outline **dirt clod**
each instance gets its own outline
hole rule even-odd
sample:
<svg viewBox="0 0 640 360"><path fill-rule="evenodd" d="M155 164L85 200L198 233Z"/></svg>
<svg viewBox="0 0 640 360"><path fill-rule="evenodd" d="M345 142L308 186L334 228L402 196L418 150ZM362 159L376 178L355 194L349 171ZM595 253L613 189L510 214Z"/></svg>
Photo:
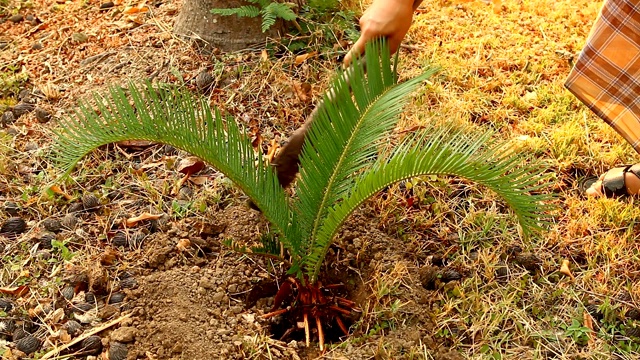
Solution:
<svg viewBox="0 0 640 360"><path fill-rule="evenodd" d="M539 257L532 253L518 253L515 257L515 262L523 267L527 270L531 272L535 272L539 268L541 261Z"/></svg>
<svg viewBox="0 0 640 360"><path fill-rule="evenodd" d="M124 343L129 343L135 340L136 334L136 329L133 327L124 326L114 330L111 334L111 339L117 342Z"/></svg>

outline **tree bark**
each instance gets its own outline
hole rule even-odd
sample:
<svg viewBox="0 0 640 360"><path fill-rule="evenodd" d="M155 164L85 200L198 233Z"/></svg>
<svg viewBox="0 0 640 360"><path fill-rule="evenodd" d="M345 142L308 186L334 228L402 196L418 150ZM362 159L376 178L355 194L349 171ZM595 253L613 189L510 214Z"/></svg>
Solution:
<svg viewBox="0 0 640 360"><path fill-rule="evenodd" d="M174 32L195 40L207 50L219 49L225 52L230 52L253 47L263 44L268 37L279 37L279 26L274 26L264 34L261 30L262 17L253 18L245 17L213 15L210 10L216 8L234 8L246 5L255 5L239 0L185 0L174 25Z"/></svg>

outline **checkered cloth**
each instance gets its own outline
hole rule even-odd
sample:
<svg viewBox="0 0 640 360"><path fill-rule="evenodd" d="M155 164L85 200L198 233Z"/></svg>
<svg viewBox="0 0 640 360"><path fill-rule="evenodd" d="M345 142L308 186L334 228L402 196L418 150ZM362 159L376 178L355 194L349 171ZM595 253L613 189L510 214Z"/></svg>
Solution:
<svg viewBox="0 0 640 360"><path fill-rule="evenodd" d="M587 42L565 84L566 88L619 133L640 153L640 0L606 0L588 38Z"/></svg>

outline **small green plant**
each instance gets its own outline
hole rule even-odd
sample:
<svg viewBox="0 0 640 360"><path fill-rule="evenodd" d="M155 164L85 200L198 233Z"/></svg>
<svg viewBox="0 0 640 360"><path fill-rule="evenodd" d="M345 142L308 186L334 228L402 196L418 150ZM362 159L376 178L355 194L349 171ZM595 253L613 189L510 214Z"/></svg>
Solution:
<svg viewBox="0 0 640 360"><path fill-rule="evenodd" d="M68 241L64 241L52 240L51 243L53 249L57 250L61 257L63 261L70 261L75 255L67 246Z"/></svg>
<svg viewBox="0 0 640 360"><path fill-rule="evenodd" d="M427 174L458 176L474 181L497 193L514 212L525 235L543 227L550 206L545 203L551 196L536 192L543 186L543 168L539 162L524 163L524 155L503 143L492 140L491 132L475 137L450 127L426 129L404 139L391 151L384 151L409 94L438 70L432 68L415 78L398 84L388 46L381 40L367 45L364 61L354 61L354 65L335 80L307 134L300 161L300 177L294 188L295 197L291 197L281 188L274 171L253 148L250 140L233 120L210 108L206 99L197 99L178 88L131 85L126 91L114 86L106 96L95 96L97 111L87 102L81 103L74 116L63 120L52 152L67 176L85 155L103 145L124 140L147 140L171 145L198 156L223 173L247 195L272 224L281 246L270 245L253 251L279 256L283 251L291 277L283 283L274 301L274 308L269 317L292 310L302 318L309 343L309 320L315 318L321 349L324 342L322 323L334 319L343 331L348 332L338 315L355 309L355 303L347 299L326 295L331 286L323 287L319 281L324 260L339 228L360 205L375 194L396 182ZM278 309L289 294L296 294L293 307Z"/></svg>
<svg viewBox="0 0 640 360"><path fill-rule="evenodd" d="M295 20L297 17L296 13L292 10L293 4L291 3L281 3L270 0L246 0L251 3L256 5L246 5L235 8L219 8L210 10L211 13L223 16L254 17L260 16L262 19L262 31L265 32L271 28L275 24L278 19L289 21Z"/></svg>
<svg viewBox="0 0 640 360"><path fill-rule="evenodd" d="M581 345L586 345L589 339L589 333L593 332L591 329L583 325L576 319L572 319L571 325L563 325L564 330L566 335L573 340L576 344Z"/></svg>

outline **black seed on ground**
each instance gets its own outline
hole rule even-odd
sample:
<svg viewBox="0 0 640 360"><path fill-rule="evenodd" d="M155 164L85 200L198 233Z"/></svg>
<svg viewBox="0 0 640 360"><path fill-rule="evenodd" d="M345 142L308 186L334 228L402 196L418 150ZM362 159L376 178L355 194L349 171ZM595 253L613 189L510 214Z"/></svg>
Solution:
<svg viewBox="0 0 640 360"><path fill-rule="evenodd" d="M30 354L35 352L39 350L41 346L41 341L32 335L28 334L15 342L16 348L26 354Z"/></svg>
<svg viewBox="0 0 640 360"><path fill-rule="evenodd" d="M8 125L13 123L16 121L16 117L12 111L8 110L9 111L5 111L0 119L0 124L4 125Z"/></svg>
<svg viewBox="0 0 640 360"><path fill-rule="evenodd" d="M35 110L35 116L38 122L42 123L46 123L50 121L52 116L48 111L40 107L36 107ZM40 43L40 48L42 48L42 46Z"/></svg>
<svg viewBox="0 0 640 360"><path fill-rule="evenodd" d="M632 308L634 309L630 309L627 313L627 317L630 319L636 320L640 321L640 309L638 308Z"/></svg>
<svg viewBox="0 0 640 360"><path fill-rule="evenodd" d="M625 334L630 337L639 338L640 338L640 326L636 326L631 324L625 327Z"/></svg>
<svg viewBox="0 0 640 360"><path fill-rule="evenodd" d="M86 303L80 303L73 305L73 307L72 308L74 312L79 313L83 313L95 308L95 306L94 304Z"/></svg>
<svg viewBox="0 0 640 360"><path fill-rule="evenodd" d="M6 320L4 320L0 321L0 334L2 334L6 336L12 336L12 334L15 330L16 328L14 320L10 319Z"/></svg>
<svg viewBox="0 0 640 360"><path fill-rule="evenodd" d="M10 21L14 23L17 23L23 21L24 19L23 15L19 14L15 14L9 18L9 22Z"/></svg>
<svg viewBox="0 0 640 360"><path fill-rule="evenodd" d="M509 270L507 265L505 263L501 262L496 266L495 271L496 277L499 279L503 279L507 278L509 274Z"/></svg>
<svg viewBox="0 0 640 360"><path fill-rule="evenodd" d="M23 338L28 335L31 335L21 326L17 326L14 330L12 334L12 341L15 342Z"/></svg>
<svg viewBox="0 0 640 360"><path fill-rule="evenodd" d="M51 249L52 247L52 241L56 239L56 235L54 233L48 232L44 232L44 234L43 232L38 240L40 245L41 250L42 249Z"/></svg>
<svg viewBox="0 0 640 360"><path fill-rule="evenodd" d="M82 203L75 202L77 203L74 203L70 204L67 210L68 213L74 213L85 210Z"/></svg>
<svg viewBox="0 0 640 360"><path fill-rule="evenodd" d="M195 81L197 86L199 90L203 91L203 92L209 89L213 83L215 79L209 72L205 71L201 71L196 77Z"/></svg>
<svg viewBox="0 0 640 360"><path fill-rule="evenodd" d="M107 10L113 7L114 7L114 3L110 1L101 4L100 7L101 10Z"/></svg>
<svg viewBox="0 0 640 360"><path fill-rule="evenodd" d="M20 101L22 101L31 97L31 95L32 95L30 90L25 88L25 89L20 90L20 91L17 96Z"/></svg>
<svg viewBox="0 0 640 360"><path fill-rule="evenodd" d="M43 46L41 42L36 42L32 44L31 48L34 50L39 50L43 49ZM42 122L38 117L38 113L36 112L36 117L38 120L38 121ZM38 108L36 108L36 110L37 111Z"/></svg>
<svg viewBox="0 0 640 360"><path fill-rule="evenodd" d="M56 219L50 218L46 218L48 219L43 220L42 224L45 229L51 232L59 232L61 229L62 225L60 221Z"/></svg>
<svg viewBox="0 0 640 360"><path fill-rule="evenodd" d="M62 218L61 223L62 227L66 228L67 229L72 230L76 227L77 223L77 219L75 215L71 214L67 214Z"/></svg>
<svg viewBox="0 0 640 360"><path fill-rule="evenodd" d="M4 222L0 228L0 233L20 234L26 230L26 222L22 218L18 217L11 217Z"/></svg>
<svg viewBox="0 0 640 360"><path fill-rule="evenodd" d="M452 269L447 269L442 272L441 276L441 280L444 282L456 281L461 279L462 275L457 271Z"/></svg>
<svg viewBox="0 0 640 360"><path fill-rule="evenodd" d="M90 304L94 304L96 303L96 299L95 295L91 292L86 292L85 295L85 302L89 303Z"/></svg>
<svg viewBox="0 0 640 360"><path fill-rule="evenodd" d="M599 321L603 319L604 317L597 304L590 304L586 306L585 305L585 310L595 319Z"/></svg>
<svg viewBox="0 0 640 360"><path fill-rule="evenodd" d="M191 188L187 187L181 187L178 193L177 198L179 200L189 200L193 195L193 191Z"/></svg>
<svg viewBox="0 0 640 360"><path fill-rule="evenodd" d="M83 196L82 201L83 206L85 210L93 210L97 208L101 205L99 200L95 195L91 194L86 194L88 195Z"/></svg>
<svg viewBox="0 0 640 360"><path fill-rule="evenodd" d="M632 302L633 299L632 298L631 293L626 290L621 290L616 297L616 301L617 300L621 302Z"/></svg>
<svg viewBox="0 0 640 360"><path fill-rule="evenodd" d="M123 302L125 297L125 294L121 292L114 292L116 293L112 293L109 299L108 304L115 304Z"/></svg>
<svg viewBox="0 0 640 360"><path fill-rule="evenodd" d="M515 262L523 267L527 270L531 272L535 271L540 267L541 261L535 254L529 253L518 253L515 257Z"/></svg>
<svg viewBox="0 0 640 360"><path fill-rule="evenodd" d="M109 347L109 352L108 356L109 360L126 360L128 354L128 350L127 345L119 342L112 342Z"/></svg>
<svg viewBox="0 0 640 360"><path fill-rule="evenodd" d="M0 310L1 310L7 313L11 311L13 308L13 303L7 299L3 298L0 298Z"/></svg>
<svg viewBox="0 0 640 360"><path fill-rule="evenodd" d="M121 231L119 231L115 233L115 234L112 238L112 244L117 247L123 247L127 246L128 243L127 238L125 233Z"/></svg>
<svg viewBox="0 0 640 360"><path fill-rule="evenodd" d="M99 336L94 335L84 339L81 343L81 351L84 353L91 355L96 355L100 353L102 348L102 344L101 339Z"/></svg>
<svg viewBox="0 0 640 360"><path fill-rule="evenodd" d="M67 332L69 335L74 336L79 335L82 329L82 325L78 322L74 320L68 320L63 326L63 327Z"/></svg>
<svg viewBox="0 0 640 360"><path fill-rule="evenodd" d="M65 286L61 291L62 296L66 299L68 300L72 300L73 299L75 295L75 291L73 286Z"/></svg>
<svg viewBox="0 0 640 360"><path fill-rule="evenodd" d="M138 285L137 280L136 282L135 278L129 277L130 278L125 278L120 281L120 287L123 289L135 289Z"/></svg>
<svg viewBox="0 0 640 360"><path fill-rule="evenodd" d="M129 247L134 248L139 247L143 242L147 235L142 232L137 232L133 234L132 235L128 242Z"/></svg>
<svg viewBox="0 0 640 360"><path fill-rule="evenodd" d="M20 211L20 207L14 202L10 201L6 201L4 204L4 208L7 213L12 216L17 216L19 211Z"/></svg>
<svg viewBox="0 0 640 360"><path fill-rule="evenodd" d="M16 118L16 119L34 110L35 106L32 104L25 102L21 102L14 106L14 107L12 111Z"/></svg>

